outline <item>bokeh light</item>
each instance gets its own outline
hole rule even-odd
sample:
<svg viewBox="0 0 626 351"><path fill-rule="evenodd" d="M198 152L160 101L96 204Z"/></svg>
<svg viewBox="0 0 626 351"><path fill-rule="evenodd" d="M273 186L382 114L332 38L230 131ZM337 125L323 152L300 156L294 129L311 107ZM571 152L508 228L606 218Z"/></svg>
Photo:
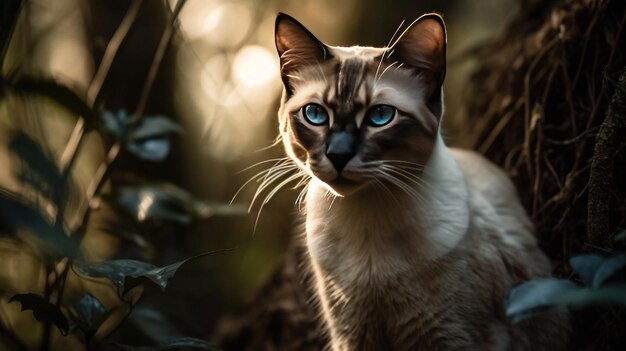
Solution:
<svg viewBox="0 0 626 351"><path fill-rule="evenodd" d="M237 54L234 60L233 73L236 82L250 88L262 86L268 84L273 79L278 76L278 61L275 54L271 53L266 49L260 46L254 45L242 48Z"/></svg>

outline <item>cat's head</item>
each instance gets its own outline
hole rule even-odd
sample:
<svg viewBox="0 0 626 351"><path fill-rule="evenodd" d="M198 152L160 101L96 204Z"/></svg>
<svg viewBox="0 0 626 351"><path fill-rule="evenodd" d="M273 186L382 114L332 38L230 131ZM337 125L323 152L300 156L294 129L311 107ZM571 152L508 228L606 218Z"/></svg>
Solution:
<svg viewBox="0 0 626 351"><path fill-rule="evenodd" d="M276 19L275 40L280 62L284 92L279 113L280 131L287 153L301 169L320 180L336 193L345 196L367 185L387 181L393 183L392 177L407 184L407 172L414 174L429 160L437 137L440 119L443 112L442 85L445 74L446 31L443 20L438 14L426 14L415 21L387 48L359 47L335 47L324 44L294 18L280 13Z"/></svg>

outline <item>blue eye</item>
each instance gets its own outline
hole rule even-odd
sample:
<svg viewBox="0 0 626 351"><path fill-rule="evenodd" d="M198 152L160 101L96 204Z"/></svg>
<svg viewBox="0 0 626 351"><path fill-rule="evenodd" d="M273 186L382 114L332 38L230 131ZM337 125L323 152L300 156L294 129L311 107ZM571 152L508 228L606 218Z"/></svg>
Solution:
<svg viewBox="0 0 626 351"><path fill-rule="evenodd" d="M326 124L328 121L328 114L325 109L321 106L317 104L309 104L304 107L303 112L305 119L310 123L317 126Z"/></svg>
<svg viewBox="0 0 626 351"><path fill-rule="evenodd" d="M387 124L392 121L395 115L396 108L388 105L377 105L368 110L365 117L366 117L368 123L373 126L378 127L383 126Z"/></svg>

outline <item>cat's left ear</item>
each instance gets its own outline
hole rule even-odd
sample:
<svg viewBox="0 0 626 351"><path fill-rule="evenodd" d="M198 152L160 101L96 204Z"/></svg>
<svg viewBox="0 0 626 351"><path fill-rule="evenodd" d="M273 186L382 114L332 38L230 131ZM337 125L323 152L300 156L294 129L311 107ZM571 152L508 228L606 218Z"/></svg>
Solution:
<svg viewBox="0 0 626 351"><path fill-rule="evenodd" d="M417 19L403 32L395 43L390 47L391 53L390 58L399 62L405 67L414 69L418 73L422 75L426 84L426 96L429 107L437 117L440 117L442 112L441 89L446 73L446 30L444 21L440 15L434 13L430 13L422 16Z"/></svg>
<svg viewBox="0 0 626 351"><path fill-rule="evenodd" d="M290 93L291 85L289 81L292 74L303 67L315 65L322 63L329 57L328 51L325 45L320 41L307 29L302 24L292 17L283 13L279 13L276 19L275 28L275 43L281 66L281 76L287 92Z"/></svg>

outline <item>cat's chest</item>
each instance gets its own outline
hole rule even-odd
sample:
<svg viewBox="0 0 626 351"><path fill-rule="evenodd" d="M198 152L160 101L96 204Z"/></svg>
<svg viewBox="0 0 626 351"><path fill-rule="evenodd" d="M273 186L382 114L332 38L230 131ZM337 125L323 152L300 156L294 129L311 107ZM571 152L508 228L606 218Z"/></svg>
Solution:
<svg viewBox="0 0 626 351"><path fill-rule="evenodd" d="M417 244L409 239L416 235L409 226L391 225L382 225L372 226L365 223L357 224L340 224L314 219L307 222L306 237L309 252L314 264L326 275L337 279L336 283L347 288L360 288L366 286L383 286L389 281L394 281L409 274L417 269L413 255L415 250L410 248Z"/></svg>

